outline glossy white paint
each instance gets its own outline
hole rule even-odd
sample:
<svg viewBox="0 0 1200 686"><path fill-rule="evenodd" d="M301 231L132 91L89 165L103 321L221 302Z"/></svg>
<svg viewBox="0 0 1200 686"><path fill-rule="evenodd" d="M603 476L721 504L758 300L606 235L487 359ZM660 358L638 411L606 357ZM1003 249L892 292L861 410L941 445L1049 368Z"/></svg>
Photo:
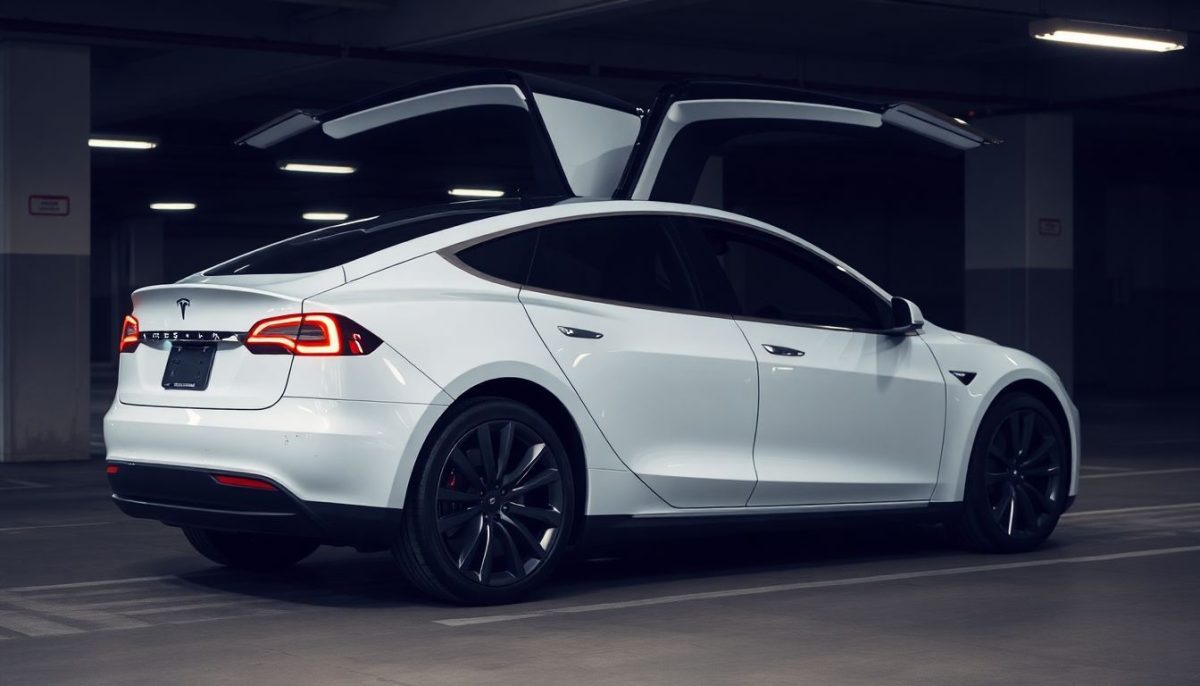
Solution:
<svg viewBox="0 0 1200 686"><path fill-rule="evenodd" d="M582 301L526 291L480 277L448 261L436 251L477 237L574 217L650 212L704 216L741 223L794 241L857 274L852 268L774 227L732 214L700 207L638 201L580 201L498 216L416 239L318 274L283 277L188 277L186 292L225 299L231 309L207 324L242 322L242 331L262 314L292 307L344 313L388 343L368 359L336 361L295 360L282 394L276 377L268 384L278 400L261 410L136 406L126 401L148 380L161 378L161 362L152 351L122 355L120 396L104 422L110 458L249 472L277 479L304 499L401 507L414 462L437 418L462 394L491 379L519 379L545 389L567 409L582 438L588 469L587 509L590 513L644 516L854 510L960 500L969 448L980 419L995 396L1013 381L1035 381L1050 389L1066 410L1077 485L1078 423L1073 406L1052 370L1026 354L926 324L920 335L888 342L883 336L745 322ZM179 328L167 311L184 285L141 291L138 313L166 328ZM755 350L764 341L805 350L808 368L783 371ZM753 417L761 412L759 482L749 508L743 493L754 436ZM601 345L554 339L559 324L602 331ZM978 376L968 387L949 375L948 369L974 370ZM792 403L802 408L809 430L790 423ZM761 406L751 380L756 364L764 387ZM812 384L789 384L785 378L803 370ZM234 395L213 395L212 403L236 407ZM156 404L199 404L163 396ZM689 361L665 360L679 353L679 337ZM928 448L944 429L942 450ZM882 298L889 294L863 279ZM657 373L664 383L644 383Z"/></svg>
<svg viewBox="0 0 1200 686"><path fill-rule="evenodd" d="M899 336L749 321L738 321L758 360L761 391L754 454L759 483L750 502L752 506L882 502L928 500L935 486L941 454L945 413L945 382L933 356L919 336ZM781 346L805 352L804 356L783 356L767 352L766 345Z"/></svg>
<svg viewBox="0 0 1200 686"><path fill-rule="evenodd" d="M524 289L520 296L531 322L622 462L671 505L677 507L744 506L756 482L753 448L758 390L755 363L741 333L731 319L646 309L578 299ZM601 338L577 338L566 335L558 328L582 329L602 334Z"/></svg>
<svg viewBox="0 0 1200 686"><path fill-rule="evenodd" d="M402 507L407 481L397 487L395 475L410 472L415 455L402 450L416 432L427 429L445 407L405 403L389 403L285 397L269 408L255 411L134 406L116 400L103 421L108 459L258 475L275 480L298 497L307 501L378 507Z"/></svg>
<svg viewBox="0 0 1200 686"><path fill-rule="evenodd" d="M163 340L140 343L134 352L121 354L118 389L119 400L127 404L236 409L262 409L274 404L284 393L292 358L286 355L252 355L236 339L219 342L208 389L202 392L164 389L161 384L171 344ZM300 312L301 298L248 287L189 284L143 288L133 294L133 315L138 319L141 332L181 331L244 332L262 318Z"/></svg>
<svg viewBox="0 0 1200 686"><path fill-rule="evenodd" d="M641 118L636 114L560 97L535 93L534 99L544 122L554 150L567 181L575 195L582 197L612 196L641 127Z"/></svg>
<svg viewBox="0 0 1200 686"><path fill-rule="evenodd" d="M353 113L325 122L322 126L323 132L335 139L344 138L386 125L435 113L464 108L492 105L510 106L528 110L528 105L520 88L511 84L484 84L448 89L383 104Z"/></svg>

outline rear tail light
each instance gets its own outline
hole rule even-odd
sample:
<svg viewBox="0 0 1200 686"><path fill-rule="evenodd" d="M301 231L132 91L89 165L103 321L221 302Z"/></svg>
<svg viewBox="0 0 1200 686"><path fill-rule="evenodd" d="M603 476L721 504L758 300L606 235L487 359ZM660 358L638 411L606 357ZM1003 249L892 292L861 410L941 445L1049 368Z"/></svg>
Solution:
<svg viewBox="0 0 1200 686"><path fill-rule="evenodd" d="M252 327L244 342L247 351L257 354L282 354L332 356L365 355L376 349L382 342L379 338L348 318L335 314L316 313L279 316L261 320Z"/></svg>
<svg viewBox="0 0 1200 686"><path fill-rule="evenodd" d="M139 324L137 319L131 315L126 315L123 320L120 340L119 345L119 353L133 352L137 347L139 340Z"/></svg>

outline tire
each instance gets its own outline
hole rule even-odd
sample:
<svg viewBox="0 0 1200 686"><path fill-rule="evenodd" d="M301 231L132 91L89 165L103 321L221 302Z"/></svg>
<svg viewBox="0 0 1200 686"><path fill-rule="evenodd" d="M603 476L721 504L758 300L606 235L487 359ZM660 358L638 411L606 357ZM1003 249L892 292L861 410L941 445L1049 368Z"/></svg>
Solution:
<svg viewBox="0 0 1200 686"><path fill-rule="evenodd" d="M406 575L416 587L435 598L458 604L490 605L514 602L543 585L560 562L574 525L575 486L568 452L553 426L530 407L504 398L478 398L452 410L431 435L416 466L405 507L401 533L393 543L393 553Z"/></svg>
<svg viewBox="0 0 1200 686"><path fill-rule="evenodd" d="M319 546L319 542L309 539L266 534L230 532L190 527L185 527L183 531L187 539L197 551L213 562L236 569L259 571L279 570L295 564L307 557Z"/></svg>
<svg viewBox="0 0 1200 686"><path fill-rule="evenodd" d="M950 528L960 544L972 550L994 553L1019 553L1035 549L1049 537L1065 507L1070 476L1069 445L1064 428L1046 405L1034 396L1021 392L1010 392L999 397L983 418L974 441L967 474L962 512Z"/></svg>

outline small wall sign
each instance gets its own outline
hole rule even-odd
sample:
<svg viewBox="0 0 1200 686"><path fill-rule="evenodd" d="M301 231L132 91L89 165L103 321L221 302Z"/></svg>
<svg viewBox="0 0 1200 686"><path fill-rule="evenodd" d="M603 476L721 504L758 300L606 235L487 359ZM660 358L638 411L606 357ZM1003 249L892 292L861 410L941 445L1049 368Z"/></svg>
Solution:
<svg viewBox="0 0 1200 686"><path fill-rule="evenodd" d="M30 215L41 216L66 216L70 214L70 199L68 196L52 195L30 195L28 199L28 211Z"/></svg>
<svg viewBox="0 0 1200 686"><path fill-rule="evenodd" d="M1055 218L1040 218L1038 221L1038 231L1039 235L1058 236L1062 234L1062 220Z"/></svg>

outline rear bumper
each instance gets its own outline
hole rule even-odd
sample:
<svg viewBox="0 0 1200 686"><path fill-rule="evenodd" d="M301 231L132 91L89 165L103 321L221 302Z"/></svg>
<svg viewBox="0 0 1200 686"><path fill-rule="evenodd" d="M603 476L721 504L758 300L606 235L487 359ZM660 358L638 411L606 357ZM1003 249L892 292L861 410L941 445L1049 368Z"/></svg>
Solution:
<svg viewBox="0 0 1200 686"><path fill-rule="evenodd" d="M272 484L273 490L221 485L215 479L213 473L206 470L152 465L109 460L109 478L115 504L129 516L157 520L173 526L187 526L230 531L284 535L311 538L325 543L371 549L385 547L398 530L401 511L396 509L309 502L297 498L278 483L259 477L252 478Z"/></svg>
<svg viewBox="0 0 1200 686"><path fill-rule="evenodd" d="M277 404L263 410L229 410L139 406L114 403L103 421L109 462L247 476L268 480L298 502L402 510L411 471L426 435L445 406L283 397ZM138 491L153 503L166 501L155 496L152 483ZM222 509L239 509L223 503Z"/></svg>

